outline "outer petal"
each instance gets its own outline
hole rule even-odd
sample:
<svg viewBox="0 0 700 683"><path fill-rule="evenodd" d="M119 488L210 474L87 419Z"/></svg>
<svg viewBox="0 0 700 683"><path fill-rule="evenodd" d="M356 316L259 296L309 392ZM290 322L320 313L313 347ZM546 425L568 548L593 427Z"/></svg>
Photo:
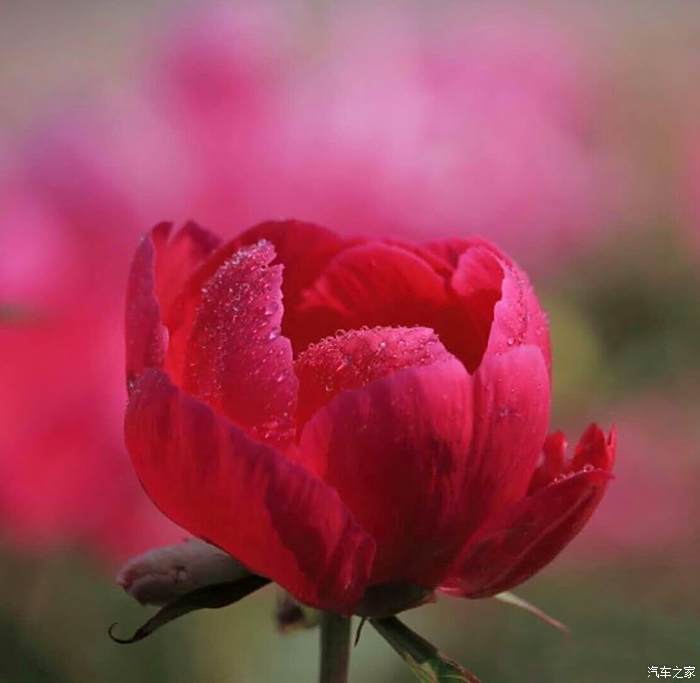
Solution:
<svg viewBox="0 0 700 683"><path fill-rule="evenodd" d="M203 289L202 299L188 344L183 384L185 390L203 399L216 410L224 413L237 424L251 430L261 439L281 444L290 441L294 434L294 419L298 382L293 369L291 343L280 332L283 311L281 290L282 266L267 267L276 255L272 245L263 241L252 246L242 248L219 268Z"/></svg>
<svg viewBox="0 0 700 683"><path fill-rule="evenodd" d="M434 588L439 578L435 571L450 563L463 542L462 528L467 470L467 451L471 435L471 379L460 362L448 355L447 359L422 367L404 369L372 382L363 388L341 392L308 422L301 439L300 453L326 482L334 487L365 529L369 531L377 542L377 555L371 583L403 581Z"/></svg>
<svg viewBox="0 0 700 683"><path fill-rule="evenodd" d="M530 344L539 347L543 355L549 372L551 373L551 349L547 317L541 308L539 302L527 277L516 265L502 257L501 262L504 272L501 296L494 309L492 325L486 355L503 353L515 346ZM461 257L455 277L459 278L459 271L463 266L466 257Z"/></svg>
<svg viewBox="0 0 700 683"><path fill-rule="evenodd" d="M486 356L474 378L474 437L471 445L469 490L471 494L464 520L465 539L493 513L515 502L525 494L544 441L549 420L550 394L547 370L539 348L532 346L519 346L501 355Z"/></svg>
<svg viewBox="0 0 700 683"><path fill-rule="evenodd" d="M551 561L581 530L597 506L611 477L609 469L595 469L589 462L581 471L561 476L534 494L526 497L486 524L470 541L452 571L450 577L443 582L442 590L453 594L474 598L487 597L511 588L526 580ZM607 441L600 430L596 431L596 453L589 452L592 461L605 462L608 468L612 466L615 446L613 433Z"/></svg>
<svg viewBox="0 0 700 683"><path fill-rule="evenodd" d="M160 223L141 239L132 263L128 284L126 308L126 336L127 380L128 384L147 367L162 367L166 352L168 333L162 322L168 325L171 317L172 303L185 280L193 270L218 243L218 238L190 221L171 238L172 223Z"/></svg>
<svg viewBox="0 0 700 683"><path fill-rule="evenodd" d="M125 429L127 445L137 472L149 496L168 517L195 535L227 551L250 569L279 583L302 602L328 609L350 611L364 592L372 561L374 545L370 537L359 527L336 493L308 472L269 447L253 441L224 418L216 416L206 405L177 389L162 371L148 370L137 382L127 410Z"/></svg>
<svg viewBox="0 0 700 683"><path fill-rule="evenodd" d="M167 240L171 225L163 222L142 238L133 259L128 281L126 301L125 329L126 335L126 368L127 386L130 390L136 378L147 368L152 367L160 368L163 364L167 345L167 331L162 324L160 310L155 291L156 287L155 274L156 251L163 248Z"/></svg>

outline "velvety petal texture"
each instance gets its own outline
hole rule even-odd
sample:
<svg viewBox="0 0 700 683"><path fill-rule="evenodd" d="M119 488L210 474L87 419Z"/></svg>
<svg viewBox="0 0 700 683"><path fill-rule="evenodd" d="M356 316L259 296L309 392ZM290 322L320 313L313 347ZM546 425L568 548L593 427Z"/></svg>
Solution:
<svg viewBox="0 0 700 683"><path fill-rule="evenodd" d="M342 498L377 542L377 553L372 574L373 583L411 582L421 586L434 585L446 564L454 557L462 542L461 523L468 469L467 451L471 434L471 381L464 367L455 359L448 358L429 365L404 369L370 383L361 389L342 392L316 414L303 430L300 449L308 466L338 491Z"/></svg>
<svg viewBox="0 0 700 683"><path fill-rule="evenodd" d="M192 533L232 554L251 570L275 580L307 604L344 609L353 607L364 591L372 563L375 543L357 524L336 492L304 469L269 447L251 439L200 401L187 395L173 385L162 371L150 370L142 375L132 393L126 417L126 441L138 474L147 492L165 514Z"/></svg>
<svg viewBox="0 0 700 683"><path fill-rule="evenodd" d="M257 225L226 244L192 222L173 234L167 223L154 228L138 247L131 270L127 300L127 374L131 394L126 419L127 444L138 476L156 505L177 524L232 555L252 571L278 582L302 603L345 613L354 612L364 595L399 585L422 593L436 588L465 597L487 596L513 587L547 564L578 533L600 500L611 474L615 443L594 426L587 430L570 461L565 458L566 441L560 432L548 436L551 360L547 320L524 273L494 246L476 237L421 245L340 237L325 228L296 221L274 221Z"/></svg>
<svg viewBox="0 0 700 683"><path fill-rule="evenodd" d="M282 306L281 299L282 265L268 267L276 255L270 242L261 241L249 247L243 247L223 263L202 289L201 300L186 350L183 386L186 391L205 400L208 404L266 441L286 444L293 436L298 382L293 369L291 344L281 333Z"/></svg>

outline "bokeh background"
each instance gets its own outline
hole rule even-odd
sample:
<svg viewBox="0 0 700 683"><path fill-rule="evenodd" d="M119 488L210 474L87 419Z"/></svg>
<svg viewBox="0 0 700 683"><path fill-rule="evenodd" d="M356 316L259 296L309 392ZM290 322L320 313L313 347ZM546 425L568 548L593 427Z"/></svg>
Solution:
<svg viewBox="0 0 700 683"><path fill-rule="evenodd" d="M647 666L700 666L700 4L692 2L375 2L183 3L154 0L1 0L0 5L0 632L0 681L10 683L307 681L316 676L317 633L276 634L273 619L275 592L269 588L233 609L192 615L132 648L119 648L105 636L110 622L136 627L148 614L113 585L114 570L131 554L183 535L155 512L138 487L121 443L123 401L121 316L127 264L140 233L157 221L195 219L218 232L232 234L264 218L295 216L350 232L397 234L417 239L476 232L499 243L529 270L550 314L555 354L553 427L565 427L572 442L591 418L620 429L617 477L591 523L558 560L517 591L571 626L569 639L522 613L492 601L444 600L406 615L407 623L488 681L631 682L647 678ZM410 681L411 673L369 628L351 664L353 681Z"/></svg>

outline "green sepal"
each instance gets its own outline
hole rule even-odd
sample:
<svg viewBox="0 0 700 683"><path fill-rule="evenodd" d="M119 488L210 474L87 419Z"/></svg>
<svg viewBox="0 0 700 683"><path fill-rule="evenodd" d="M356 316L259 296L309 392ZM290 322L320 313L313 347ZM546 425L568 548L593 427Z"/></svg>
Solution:
<svg viewBox="0 0 700 683"><path fill-rule="evenodd" d="M437 648L410 629L395 616L369 620L380 634L409 665L416 678L423 683L461 682L466 683L479 683L479 679L473 674L441 653Z"/></svg>
<svg viewBox="0 0 700 683"><path fill-rule="evenodd" d="M129 638L124 639L116 637L113 633L116 623L110 626L108 634L113 641L120 644L132 644L145 638L166 624L193 611L201 609L216 609L228 606L238 601L269 583L268 579L256 575L252 575L236 581L210 585L195 590L182 596L161 608L155 615L144 624Z"/></svg>

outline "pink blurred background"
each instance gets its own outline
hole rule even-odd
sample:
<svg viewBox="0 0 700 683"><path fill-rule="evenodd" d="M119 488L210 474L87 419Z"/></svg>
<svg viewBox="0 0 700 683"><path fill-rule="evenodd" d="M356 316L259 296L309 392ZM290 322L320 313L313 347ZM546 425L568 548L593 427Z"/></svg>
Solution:
<svg viewBox="0 0 700 683"><path fill-rule="evenodd" d="M122 445L121 422L124 405L122 319L124 286L129 260L140 234L157 221L192 219L229 236L265 218L298 217L343 231L424 238L476 232L500 244L531 272L551 315L555 357L555 421L577 433L591 416L620 428L619 474L594 521L565 555L534 584L592 573L592 583L639 567L651 578L656 564L674 556L681 573L698 567L699 477L697 403L700 392L698 277L700 250L700 133L697 36L700 9L690 4L620 3L613 8L579 3L352 4L311 2L213 4L42 2L35 0L0 7L0 71L6 84L0 107L0 532L8 566L35 566L67 556L91 576L97 593L110 591L110 573L126 556L184 535L153 510L133 475ZM17 638L34 638L21 608L7 617ZM48 647L60 670L72 671L71 649ZM39 601L38 614L51 615L51 601ZM552 666L548 680L562 680L562 670ZM552 602L566 604L565 594L552 593Z"/></svg>

